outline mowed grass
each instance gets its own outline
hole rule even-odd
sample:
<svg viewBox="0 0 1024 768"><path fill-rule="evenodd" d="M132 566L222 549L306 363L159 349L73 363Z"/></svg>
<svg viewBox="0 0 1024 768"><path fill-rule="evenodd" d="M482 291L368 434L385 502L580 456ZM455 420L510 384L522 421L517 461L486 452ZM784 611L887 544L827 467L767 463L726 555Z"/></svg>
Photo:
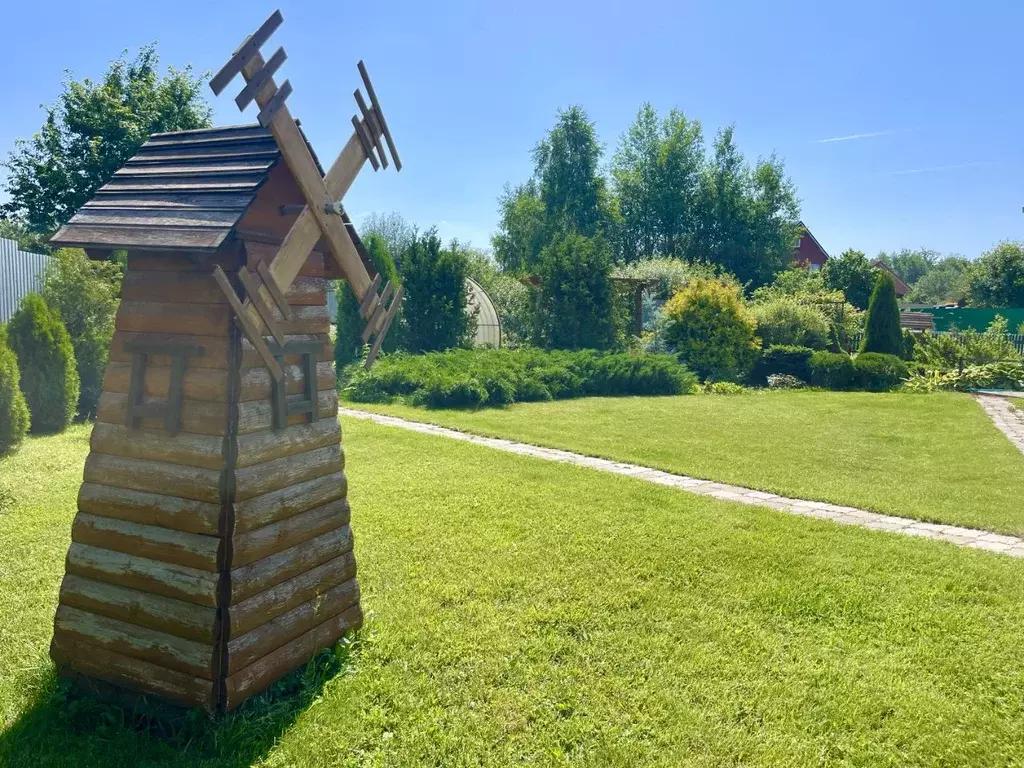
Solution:
<svg viewBox="0 0 1024 768"><path fill-rule="evenodd" d="M482 434L583 453L795 497L829 502L927 521L981 528L1019 535L1024 534L1024 456L994 426L978 405L968 395L948 393L925 395L813 392L781 392L730 396L595 398L515 405L504 409L430 410L401 405L351 404L355 407Z"/></svg>
<svg viewBox="0 0 1024 768"><path fill-rule="evenodd" d="M21 454L0 464L1 485L9 490L0 526L0 766L133 766L705 765L1001 765L1024 761L1024 562L1008 557L709 500L636 481L351 420L343 420L356 542L368 624L325 682L323 660L235 714L213 723L194 715L166 726L67 695L56 685L46 649L86 444L86 430L28 442Z"/></svg>

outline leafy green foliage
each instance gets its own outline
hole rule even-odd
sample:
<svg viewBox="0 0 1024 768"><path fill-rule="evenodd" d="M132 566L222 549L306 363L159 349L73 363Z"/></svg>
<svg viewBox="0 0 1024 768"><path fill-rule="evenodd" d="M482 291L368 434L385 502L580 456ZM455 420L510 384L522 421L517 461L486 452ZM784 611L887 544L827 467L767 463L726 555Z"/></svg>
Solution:
<svg viewBox="0 0 1024 768"><path fill-rule="evenodd" d="M966 301L969 291L967 275L972 262L961 256L954 255L937 260L929 270L910 285L910 290L905 298L911 303L938 305Z"/></svg>
<svg viewBox="0 0 1024 768"><path fill-rule="evenodd" d="M962 369L943 370L937 369L929 369L913 372L903 386L904 391L923 393L939 391L964 391L976 389L1000 389L1024 391L1024 362L997 362L966 366Z"/></svg>
<svg viewBox="0 0 1024 768"><path fill-rule="evenodd" d="M856 371L855 383L858 388L874 392L888 391L896 388L909 376L908 365L899 356L874 352L861 352L853 360Z"/></svg>
<svg viewBox="0 0 1024 768"><path fill-rule="evenodd" d="M490 253L476 249L466 248L469 276L483 288L492 302L501 322L501 346L514 348L527 344L538 338L534 293L522 280L501 269Z"/></svg>
<svg viewBox="0 0 1024 768"><path fill-rule="evenodd" d="M355 402L390 402L397 398L413 404L434 408L457 407L502 406L516 402L572 398L597 395L661 395L690 393L695 387L696 377L671 356L640 353L603 353L592 350L562 351L542 351L532 347L513 350L455 350L418 356L399 354L381 359L370 372L355 372L351 384L344 394Z"/></svg>
<svg viewBox="0 0 1024 768"><path fill-rule="evenodd" d="M79 418L86 419L94 417L102 390L102 383L117 310L123 273L120 265L115 262L90 260L81 249L60 249L53 256L45 274L42 295L48 306L56 311L67 330L72 343L80 387L77 409Z"/></svg>
<svg viewBox="0 0 1024 768"><path fill-rule="evenodd" d="M17 356L21 377L20 385L30 411L32 431L38 433L60 432L66 428L76 413L80 385L75 364L74 352L69 335L56 310L50 308L39 294L32 293L25 296L19 309L12 317L8 325L8 343Z"/></svg>
<svg viewBox="0 0 1024 768"><path fill-rule="evenodd" d="M865 333L861 348L861 352L874 352L891 355L902 356L903 348L900 313L895 291L895 284L891 275L887 272L879 270L876 279L865 321Z"/></svg>
<svg viewBox="0 0 1024 768"><path fill-rule="evenodd" d="M755 367L754 379L759 383L763 383L767 378L773 375L786 375L791 376L805 383L809 381L811 377L810 360L814 350L803 346L774 345L763 351Z"/></svg>
<svg viewBox="0 0 1024 768"><path fill-rule="evenodd" d="M830 390L845 390L853 387L856 377L856 368L852 359L848 354L840 352L816 351L811 356L809 361L810 375L809 383L813 386Z"/></svg>
<svg viewBox="0 0 1024 768"><path fill-rule="evenodd" d="M742 385L732 382L721 381L717 382L710 382L702 387L704 393L712 395L736 395L749 393L751 391Z"/></svg>
<svg viewBox="0 0 1024 768"><path fill-rule="evenodd" d="M1000 361L1020 359L1020 354L1006 335L991 328L982 334L974 329L934 334L926 332L917 336L912 360L929 368L944 370L960 367L965 364L981 364Z"/></svg>
<svg viewBox="0 0 1024 768"><path fill-rule="evenodd" d="M605 239L586 237L577 233L569 233L558 237L541 252L538 273L540 281L537 319L540 338L547 347L558 349L606 349L615 342L615 324L613 314L613 293L609 279L610 263L610 251Z"/></svg>
<svg viewBox="0 0 1024 768"><path fill-rule="evenodd" d="M741 291L734 282L696 278L673 296L664 307L665 322L664 337L667 344L678 353L681 360L704 380L736 381L745 378L755 360L758 347L754 335L756 320L743 302Z"/></svg>
<svg viewBox="0 0 1024 768"><path fill-rule="evenodd" d="M650 259L661 253L676 257L691 256L692 236L698 226L696 205L701 189L701 177L705 164L702 130L699 122L689 120L678 110L672 109L662 121L648 102L641 106L635 121L622 136L611 166L611 175L622 221L619 231L620 249L626 260Z"/></svg>
<svg viewBox="0 0 1024 768"><path fill-rule="evenodd" d="M337 309L336 326L337 332L334 348L335 365L339 371L345 366L359 359L364 345L361 336L366 321L359 315L359 304L347 281L337 281ZM362 239L371 261L381 277L381 286L390 281L397 287L399 283L397 271L382 236L371 234ZM393 325L382 345L382 352L387 353L394 352L397 347L398 325Z"/></svg>
<svg viewBox="0 0 1024 768"><path fill-rule="evenodd" d="M939 253L928 249L903 249L893 253L883 252L879 253L878 259L888 266L906 285L911 286L935 268L939 260Z"/></svg>
<svg viewBox="0 0 1024 768"><path fill-rule="evenodd" d="M875 282L875 269L862 252L849 249L836 258L832 258L827 261L821 271L825 287L830 290L842 291L847 301L862 311L867 308Z"/></svg>
<svg viewBox="0 0 1024 768"><path fill-rule="evenodd" d="M830 323L824 312L816 305L802 303L794 298L784 296L750 307L757 321L757 335L765 346L778 345L787 345L809 347L813 349L825 349L829 343Z"/></svg>
<svg viewBox="0 0 1024 768"><path fill-rule="evenodd" d="M6 325L0 323L0 457L10 453L18 448L28 431L30 424L30 416L27 404L20 388L20 373L16 355L8 346Z"/></svg>
<svg viewBox="0 0 1024 768"><path fill-rule="evenodd" d="M1024 306L1024 243L1013 241L1003 241L977 259L967 271L968 291L971 305L982 307L1017 307Z"/></svg>
<svg viewBox="0 0 1024 768"><path fill-rule="evenodd" d="M377 213L371 213L363 219L359 227L360 236L364 241L373 234L382 240L386 251L397 264L401 256L412 243L416 235L416 228L397 212L392 212L387 214Z"/></svg>
<svg viewBox="0 0 1024 768"><path fill-rule="evenodd" d="M447 249L443 248L434 229L423 235L415 235L401 258L401 275L406 291L402 312L402 347L412 353L444 350L468 343L471 332L471 319L466 312L467 295L466 286L468 264L466 255L454 241Z"/></svg>
<svg viewBox="0 0 1024 768"><path fill-rule="evenodd" d="M100 81L66 79L56 105L47 108L47 117L41 130L29 141L19 141L7 160L6 190L10 199L0 207L0 213L21 219L32 234L49 235L62 225L133 155L152 133L208 127L211 113L203 98L204 84L188 67L159 74L155 46L146 46L130 61L123 56L113 62Z"/></svg>

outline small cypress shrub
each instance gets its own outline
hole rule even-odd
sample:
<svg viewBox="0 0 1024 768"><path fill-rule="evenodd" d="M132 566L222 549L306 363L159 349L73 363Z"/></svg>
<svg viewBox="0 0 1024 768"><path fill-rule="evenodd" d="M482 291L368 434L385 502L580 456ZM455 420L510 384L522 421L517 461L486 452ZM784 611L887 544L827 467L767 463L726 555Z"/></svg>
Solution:
<svg viewBox="0 0 1024 768"><path fill-rule="evenodd" d="M56 312L48 306L40 295L32 293L23 298L20 309L12 316L8 326L8 341L17 358L20 371L20 384L30 411L32 431L38 433L60 432L69 425L77 410L80 386L72 344L67 330Z"/></svg>
<svg viewBox="0 0 1024 768"><path fill-rule="evenodd" d="M891 275L883 270L879 270L869 304L865 324L865 333L860 352L870 352L900 356L904 352L899 310L895 290L895 285Z"/></svg>
<svg viewBox="0 0 1024 768"><path fill-rule="evenodd" d="M29 428L30 419L28 407L20 387L20 375L16 356L7 343L6 325L0 324L0 456L13 452L21 443Z"/></svg>

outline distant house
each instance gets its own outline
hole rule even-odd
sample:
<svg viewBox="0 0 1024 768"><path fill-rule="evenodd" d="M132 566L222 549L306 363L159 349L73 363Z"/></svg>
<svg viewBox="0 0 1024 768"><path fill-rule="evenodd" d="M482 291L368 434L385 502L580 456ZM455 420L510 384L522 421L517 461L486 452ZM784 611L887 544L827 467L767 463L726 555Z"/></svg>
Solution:
<svg viewBox="0 0 1024 768"><path fill-rule="evenodd" d="M22 298L28 293L41 291L43 275L49 258L47 255L21 251L16 241L0 238L0 323L6 323L19 307Z"/></svg>
<svg viewBox="0 0 1024 768"><path fill-rule="evenodd" d="M828 254L802 221L798 223L801 233L793 253L794 263L798 266L805 266L811 271L819 271L829 258Z"/></svg>
<svg viewBox="0 0 1024 768"><path fill-rule="evenodd" d="M895 286L895 291L898 298L902 298L909 292L909 288L890 267L880 260L876 260L872 265L874 268L883 270L887 272L892 276Z"/></svg>

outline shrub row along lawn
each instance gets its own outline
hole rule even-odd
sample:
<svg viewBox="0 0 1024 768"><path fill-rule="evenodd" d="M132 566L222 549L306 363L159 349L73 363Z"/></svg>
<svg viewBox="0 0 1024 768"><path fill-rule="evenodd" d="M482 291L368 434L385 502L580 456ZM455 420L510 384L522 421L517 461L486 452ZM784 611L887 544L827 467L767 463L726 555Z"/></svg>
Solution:
<svg viewBox="0 0 1024 768"><path fill-rule="evenodd" d="M1001 765L1024 760L1024 588L1024 561L714 501L631 480L355 421L344 423L356 543L368 625L343 656L342 673L326 680L316 664L217 723L195 716L167 724L149 723L59 691L46 652L88 429L28 441L22 452L0 466L5 492L0 535L0 764L7 766L171 766L502 765L861 764Z"/></svg>
<svg viewBox="0 0 1024 768"><path fill-rule="evenodd" d="M343 393L353 401L383 403L397 400L433 408L452 407L502 406L516 402L542 401L597 395L662 395L683 394L693 391L697 382L696 377L673 356L642 353L604 353L591 350L551 351L527 348L515 350L454 350L417 355L398 354L382 358L369 373L357 364L349 369L352 381Z"/></svg>
<svg viewBox="0 0 1024 768"><path fill-rule="evenodd" d="M476 411L426 410L400 405L359 407L482 434L569 450L796 497L825 501L928 521L984 528L1019 535L1024 534L1024 458L967 395L947 393L926 395L815 392L768 392L739 395L650 398L593 398L555 403L539 403Z"/></svg>

